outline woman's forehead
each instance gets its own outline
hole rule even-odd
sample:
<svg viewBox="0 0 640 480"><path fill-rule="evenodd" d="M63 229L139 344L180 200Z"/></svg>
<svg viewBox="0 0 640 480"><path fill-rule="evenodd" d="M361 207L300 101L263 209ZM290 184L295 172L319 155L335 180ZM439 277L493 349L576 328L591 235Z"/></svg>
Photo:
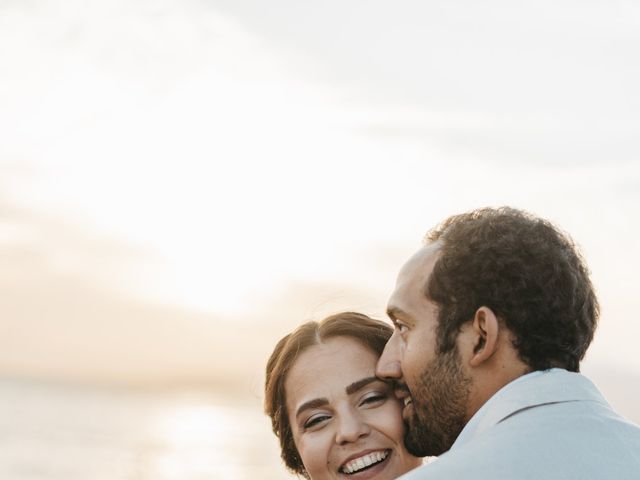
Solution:
<svg viewBox="0 0 640 480"><path fill-rule="evenodd" d="M369 348L356 340L348 337L334 337L308 348L298 356L287 376L285 383L285 390L287 394L287 402L289 409L298 403L302 403L317 397L341 395L342 391L346 396L346 388L353 383L367 377L374 376L378 355Z"/></svg>

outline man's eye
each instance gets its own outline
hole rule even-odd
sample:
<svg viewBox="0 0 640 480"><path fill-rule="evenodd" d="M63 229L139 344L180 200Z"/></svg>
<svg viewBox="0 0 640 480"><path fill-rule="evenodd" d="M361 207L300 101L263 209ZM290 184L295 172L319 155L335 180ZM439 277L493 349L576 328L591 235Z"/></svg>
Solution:
<svg viewBox="0 0 640 480"><path fill-rule="evenodd" d="M308 419L303 425L304 429L309 429L314 427L329 419L331 417L327 415L317 415Z"/></svg>
<svg viewBox="0 0 640 480"><path fill-rule="evenodd" d="M408 327L402 323L398 322L395 323L395 328L397 329L400 334L404 333L407 331Z"/></svg>

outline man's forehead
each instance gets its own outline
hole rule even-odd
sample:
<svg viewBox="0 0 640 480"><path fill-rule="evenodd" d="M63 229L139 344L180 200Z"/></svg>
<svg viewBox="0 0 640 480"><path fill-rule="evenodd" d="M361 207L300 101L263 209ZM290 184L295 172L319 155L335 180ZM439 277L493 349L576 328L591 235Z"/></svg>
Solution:
<svg viewBox="0 0 640 480"><path fill-rule="evenodd" d="M414 254L404 265L397 279L396 286L389 299L387 308L389 316L393 318L400 311L408 312L413 309L415 302L424 299L423 290L438 258L441 244L436 241L423 247Z"/></svg>
<svg viewBox="0 0 640 480"><path fill-rule="evenodd" d="M420 249L405 263L400 272L398 278L398 284L416 280L425 281L430 274L437 259L441 244L439 241L425 245Z"/></svg>

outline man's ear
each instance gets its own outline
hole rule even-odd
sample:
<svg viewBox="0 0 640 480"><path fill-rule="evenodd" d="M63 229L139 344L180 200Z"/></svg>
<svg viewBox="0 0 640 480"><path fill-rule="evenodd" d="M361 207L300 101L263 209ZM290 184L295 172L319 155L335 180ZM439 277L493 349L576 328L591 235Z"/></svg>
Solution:
<svg viewBox="0 0 640 480"><path fill-rule="evenodd" d="M494 312L488 307L482 306L475 312L471 327L474 334L475 340L471 357L468 363L473 367L477 367L492 357L498 347L498 340L500 328L500 323Z"/></svg>

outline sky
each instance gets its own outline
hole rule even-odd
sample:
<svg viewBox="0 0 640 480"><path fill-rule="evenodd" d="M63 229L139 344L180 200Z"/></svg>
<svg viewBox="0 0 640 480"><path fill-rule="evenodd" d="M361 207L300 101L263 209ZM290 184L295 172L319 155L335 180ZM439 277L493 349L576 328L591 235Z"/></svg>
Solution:
<svg viewBox="0 0 640 480"><path fill-rule="evenodd" d="M622 406L640 398L630 379L640 379L640 361L634 350L640 327L634 319L640 306L634 283L640 260L638 216L640 210L640 5L633 1L452 1L353 2L144 0L0 1L0 375L19 378L142 384L213 384L260 397L263 366L275 342L299 323L348 308L381 317L401 264L418 248L426 231L449 215L484 206L513 205L552 220L573 236L589 263L602 307L601 323L584 367Z"/></svg>

